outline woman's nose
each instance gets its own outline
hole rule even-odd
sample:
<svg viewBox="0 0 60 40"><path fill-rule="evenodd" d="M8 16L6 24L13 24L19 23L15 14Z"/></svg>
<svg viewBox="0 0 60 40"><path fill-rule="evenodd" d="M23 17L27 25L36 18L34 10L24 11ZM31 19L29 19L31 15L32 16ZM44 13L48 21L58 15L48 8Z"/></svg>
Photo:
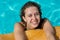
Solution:
<svg viewBox="0 0 60 40"><path fill-rule="evenodd" d="M36 20L36 16L34 14L33 19Z"/></svg>

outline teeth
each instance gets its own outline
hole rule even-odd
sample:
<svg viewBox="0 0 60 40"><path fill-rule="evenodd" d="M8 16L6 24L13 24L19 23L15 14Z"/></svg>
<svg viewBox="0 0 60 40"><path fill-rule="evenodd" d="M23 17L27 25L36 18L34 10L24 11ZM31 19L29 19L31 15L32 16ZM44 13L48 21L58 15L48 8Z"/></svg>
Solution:
<svg viewBox="0 0 60 40"><path fill-rule="evenodd" d="M36 24L38 22L33 22L33 24Z"/></svg>
<svg viewBox="0 0 60 40"><path fill-rule="evenodd" d="M34 22L32 23L36 23L38 22Z"/></svg>
<svg viewBox="0 0 60 40"><path fill-rule="evenodd" d="M35 23L37 22L32 22Z"/></svg>

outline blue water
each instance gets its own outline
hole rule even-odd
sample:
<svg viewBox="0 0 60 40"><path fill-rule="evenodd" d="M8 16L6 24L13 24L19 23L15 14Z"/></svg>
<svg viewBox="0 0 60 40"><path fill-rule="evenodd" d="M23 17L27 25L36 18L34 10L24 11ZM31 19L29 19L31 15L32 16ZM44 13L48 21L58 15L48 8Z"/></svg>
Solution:
<svg viewBox="0 0 60 40"><path fill-rule="evenodd" d="M19 16L21 7L25 4L23 3L25 3L30 0L24 0L23 1L21 0L0 0L0 34L4 34L13 32L14 30L14 25L16 22L20 22L21 20ZM56 27L54 26L60 26L60 0L31 0L32 1L39 3L41 6L42 11L42 15L43 19L44 17L48 18L50 22L52 25L52 26Z"/></svg>

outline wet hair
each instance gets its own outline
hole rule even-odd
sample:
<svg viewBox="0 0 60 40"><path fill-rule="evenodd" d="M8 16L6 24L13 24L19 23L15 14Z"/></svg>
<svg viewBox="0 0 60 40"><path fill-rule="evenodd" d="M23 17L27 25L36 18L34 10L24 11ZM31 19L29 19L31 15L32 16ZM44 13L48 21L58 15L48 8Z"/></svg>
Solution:
<svg viewBox="0 0 60 40"><path fill-rule="evenodd" d="M33 6L37 7L38 10L40 14L40 19L42 14L40 5L37 3L32 1L28 1L28 2L24 4L24 5L21 9L21 15L20 13L21 21L25 23L25 22L22 17L23 15L25 18L25 12L24 12L26 8Z"/></svg>

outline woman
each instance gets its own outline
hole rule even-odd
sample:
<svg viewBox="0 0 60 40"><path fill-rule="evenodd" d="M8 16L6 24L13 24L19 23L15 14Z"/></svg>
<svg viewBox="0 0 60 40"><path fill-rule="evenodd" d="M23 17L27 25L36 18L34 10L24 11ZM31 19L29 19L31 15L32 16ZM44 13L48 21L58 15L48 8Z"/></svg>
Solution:
<svg viewBox="0 0 60 40"><path fill-rule="evenodd" d="M42 15L40 6L38 6L40 5L34 2L28 1L30 2L28 2L22 7L21 11L21 15L19 16L21 16L21 20L23 21L20 22L15 24L14 32L15 38L15 40L28 40L26 35L25 32L26 30L39 29L43 29L46 34L48 40L56 40L54 34L55 34L54 30L51 25L49 21L50 20L44 19L42 19L41 15Z"/></svg>

